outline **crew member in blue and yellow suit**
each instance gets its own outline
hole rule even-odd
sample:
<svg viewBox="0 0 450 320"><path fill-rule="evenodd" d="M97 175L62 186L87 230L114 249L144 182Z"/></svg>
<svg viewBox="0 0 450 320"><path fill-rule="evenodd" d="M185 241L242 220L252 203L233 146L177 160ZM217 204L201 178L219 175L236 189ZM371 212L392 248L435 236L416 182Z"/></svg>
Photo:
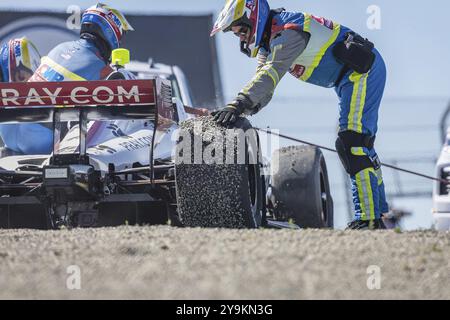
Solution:
<svg viewBox="0 0 450 320"><path fill-rule="evenodd" d="M349 225L349 229L385 229L381 214L389 212L379 160L374 148L375 137L377 133L378 112L384 91L386 76L386 68L383 59L372 43L346 27L330 20L301 12L288 12L283 9L271 10L267 0L228 0L218 18L211 35L218 33L231 31L240 38L241 51L250 57L258 57L257 72L251 81L242 89L234 100L223 108L213 112L215 121L226 126L233 125L238 116L255 114L269 103L280 80L288 72L300 80L326 88L334 88L340 100L340 111L339 130L336 147L344 167L350 176L355 210L355 219Z"/></svg>
<svg viewBox="0 0 450 320"><path fill-rule="evenodd" d="M30 40L25 37L16 39L12 39L2 44L0 48L0 82L24 82L28 81L40 64L41 57L38 50ZM0 148L0 156L2 157L15 154L19 150L21 149L21 141L17 136L17 130L13 130L18 126L14 124L0 124L0 136L3 142L4 147Z"/></svg>
<svg viewBox="0 0 450 320"><path fill-rule="evenodd" d="M120 47L121 40L125 32L134 30L121 12L100 3L87 9L82 15L80 40L62 43L50 51L48 55L41 59L41 64L29 81L33 82L42 81L68 81L103 80L114 71L110 66L111 51ZM21 142L21 148L13 151L24 154L48 154L52 152L53 142L53 133L51 129L42 124L17 124L8 130L16 130L15 135ZM34 131L40 133L35 135Z"/></svg>

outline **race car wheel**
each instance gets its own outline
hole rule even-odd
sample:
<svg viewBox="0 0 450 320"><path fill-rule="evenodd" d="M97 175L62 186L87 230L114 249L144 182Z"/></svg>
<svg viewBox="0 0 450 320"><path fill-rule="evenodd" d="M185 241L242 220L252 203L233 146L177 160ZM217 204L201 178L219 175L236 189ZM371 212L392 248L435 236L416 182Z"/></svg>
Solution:
<svg viewBox="0 0 450 320"><path fill-rule="evenodd" d="M271 200L275 216L282 219L292 220L296 224L303 228L333 228L333 201L331 196L326 165L322 152L318 148L307 146L292 146L275 151L272 157L272 193Z"/></svg>
<svg viewBox="0 0 450 320"><path fill-rule="evenodd" d="M241 117L236 124L236 128L230 129L219 126L208 117L193 118L182 123L176 150L176 163L175 168L178 214L183 225L190 227L247 228L256 228L261 226L263 206L265 199L263 195L263 178L260 173L261 167L258 157L259 143L257 132L253 130L249 121Z"/></svg>

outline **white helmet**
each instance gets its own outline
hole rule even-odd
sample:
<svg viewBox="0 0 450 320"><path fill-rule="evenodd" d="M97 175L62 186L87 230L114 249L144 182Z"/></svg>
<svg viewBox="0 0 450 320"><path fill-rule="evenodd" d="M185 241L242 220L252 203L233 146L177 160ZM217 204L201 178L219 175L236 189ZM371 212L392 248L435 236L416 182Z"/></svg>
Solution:
<svg viewBox="0 0 450 320"><path fill-rule="evenodd" d="M93 33L101 37L107 43L111 50L116 49L120 47L120 43L125 32L134 30L123 14L119 11L101 3L99 3L89 8L83 13L81 23L81 33Z"/></svg>
<svg viewBox="0 0 450 320"><path fill-rule="evenodd" d="M270 14L270 7L267 0L227 0L224 8L220 13L211 33L211 37L220 31L226 32L230 31L232 27L237 26L244 25L250 28L251 32L249 37L250 43L245 41L241 42L241 51L250 57L256 57L262 42L266 24Z"/></svg>

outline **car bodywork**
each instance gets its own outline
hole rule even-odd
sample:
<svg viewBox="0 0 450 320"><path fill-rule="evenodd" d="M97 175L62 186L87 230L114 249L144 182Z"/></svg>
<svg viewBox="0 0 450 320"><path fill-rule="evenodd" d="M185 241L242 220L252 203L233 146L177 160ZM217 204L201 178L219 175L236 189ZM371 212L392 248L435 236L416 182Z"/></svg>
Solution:
<svg viewBox="0 0 450 320"><path fill-rule="evenodd" d="M2 99L0 121L4 123L45 122L52 124L54 135L53 153L49 155L21 156L12 156L1 159L0 184L0 226L8 228L25 227L47 229L63 225L74 226L106 226L127 223L166 223L170 205L175 203L171 190L174 183L170 170L174 140L172 135L177 126L177 113L172 100L171 82L164 79L156 78L151 80L130 80L122 81L6 84L2 88L3 92L13 92L17 99ZM110 136L102 136L103 141L95 141L96 124L100 126L110 126ZM61 132L68 121L76 123L62 140ZM51 97L44 92L59 93Z"/></svg>
<svg viewBox="0 0 450 320"><path fill-rule="evenodd" d="M433 217L435 228L439 230L450 230L450 185L444 183L439 181L435 181L433 189ZM450 181L450 130L448 130L444 145L441 151L441 153L436 166L436 176L446 181Z"/></svg>

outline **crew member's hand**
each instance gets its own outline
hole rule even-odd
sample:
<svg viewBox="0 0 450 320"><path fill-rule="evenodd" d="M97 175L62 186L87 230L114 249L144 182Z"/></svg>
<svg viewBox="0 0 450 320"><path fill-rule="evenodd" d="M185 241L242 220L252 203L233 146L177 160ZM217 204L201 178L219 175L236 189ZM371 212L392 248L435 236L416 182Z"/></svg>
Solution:
<svg viewBox="0 0 450 320"><path fill-rule="evenodd" d="M225 126L231 126L235 124L239 117L247 111L252 109L253 104L249 97L241 93L239 93L236 99L223 108L213 112L210 114L213 116L213 120L220 125Z"/></svg>
<svg viewBox="0 0 450 320"><path fill-rule="evenodd" d="M237 120L241 112L238 109L238 108L232 105L227 106L211 113L212 117L213 115L213 120L220 125L225 126L229 126L234 124Z"/></svg>

